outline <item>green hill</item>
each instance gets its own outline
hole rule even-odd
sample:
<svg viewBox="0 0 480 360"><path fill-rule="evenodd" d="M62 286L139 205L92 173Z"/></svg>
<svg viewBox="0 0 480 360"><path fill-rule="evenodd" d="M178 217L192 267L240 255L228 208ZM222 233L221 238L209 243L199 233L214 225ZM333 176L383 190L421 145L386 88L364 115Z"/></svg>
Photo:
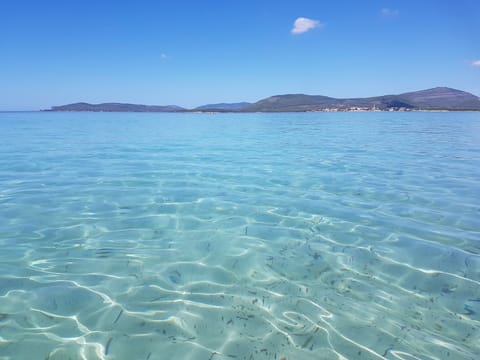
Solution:
<svg viewBox="0 0 480 360"><path fill-rule="evenodd" d="M338 110L342 111L359 109L398 110L398 109L409 110L480 110L480 98L472 94L459 90L443 87L405 93L397 95L388 95L375 97L342 99L323 96L299 94L278 95L263 99L253 104L242 109L242 111L263 112L320 111L331 110Z"/></svg>

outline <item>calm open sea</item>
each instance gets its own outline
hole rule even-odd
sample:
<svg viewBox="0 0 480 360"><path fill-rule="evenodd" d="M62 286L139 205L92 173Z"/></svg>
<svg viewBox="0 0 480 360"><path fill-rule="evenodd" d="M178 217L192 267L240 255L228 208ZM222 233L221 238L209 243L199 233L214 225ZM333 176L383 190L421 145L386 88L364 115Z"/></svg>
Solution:
<svg viewBox="0 0 480 360"><path fill-rule="evenodd" d="M480 359L480 113L411 113L193 114L75 113L0 113L0 359L141 359L259 360L264 359Z"/></svg>

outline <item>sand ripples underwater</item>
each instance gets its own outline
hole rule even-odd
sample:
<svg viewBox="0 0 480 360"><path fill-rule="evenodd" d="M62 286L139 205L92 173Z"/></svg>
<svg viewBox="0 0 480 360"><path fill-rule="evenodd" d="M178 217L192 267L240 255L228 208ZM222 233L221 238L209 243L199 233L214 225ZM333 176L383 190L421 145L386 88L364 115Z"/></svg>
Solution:
<svg viewBox="0 0 480 360"><path fill-rule="evenodd" d="M17 114L0 114L0 248L0 359L256 359L477 359L480 352L480 209L479 204L480 120L477 114L280 114L273 115L117 114Z"/></svg>

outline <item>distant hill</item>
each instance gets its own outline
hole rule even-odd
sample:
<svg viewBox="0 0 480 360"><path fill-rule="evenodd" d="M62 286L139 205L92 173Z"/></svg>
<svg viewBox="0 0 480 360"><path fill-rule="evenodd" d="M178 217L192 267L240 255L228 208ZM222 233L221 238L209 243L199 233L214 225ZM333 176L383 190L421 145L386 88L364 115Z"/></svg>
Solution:
<svg viewBox="0 0 480 360"><path fill-rule="evenodd" d="M252 105L252 103L246 102L240 102L236 103L225 103L209 104L200 106L192 110L197 111L236 111L241 110L247 107L248 106Z"/></svg>
<svg viewBox="0 0 480 360"><path fill-rule="evenodd" d="M431 89L405 93L398 95L398 97L418 108L427 109L440 109L444 108L454 110L480 110L480 98L470 93L446 87L438 87Z"/></svg>
<svg viewBox="0 0 480 360"><path fill-rule="evenodd" d="M72 104L58 106L53 106L49 111L78 111L101 112L173 112L184 111L187 109L174 105L161 106L155 105L142 105L138 104L116 103L88 104L90 103L76 103Z"/></svg>
<svg viewBox="0 0 480 360"><path fill-rule="evenodd" d="M295 112L318 111L342 111L381 110L385 111L398 110L402 111L417 110L442 110L465 111L480 111L480 98L465 91L444 87L437 87L430 89L417 91L394 95L388 95L365 98L335 98L318 95L291 94L271 96L252 104L247 102L208 104L190 110L174 105L163 106L116 103L90 104L86 103L78 103L60 106L53 106L49 111L86 111L125 112L180 112L187 111L216 112Z"/></svg>
<svg viewBox="0 0 480 360"><path fill-rule="evenodd" d="M323 109L339 105L338 99L323 96L299 94L289 94L285 95L278 95L266 98L259 101L243 109L243 111L275 112L294 111L307 111Z"/></svg>
<svg viewBox="0 0 480 360"><path fill-rule="evenodd" d="M259 101L249 106L245 107L242 111L276 112L303 111L348 110L360 109L399 110L480 110L480 98L472 94L459 90L443 87L405 93L397 95L388 95L366 98L357 98L343 99L314 95L294 94L273 96Z"/></svg>

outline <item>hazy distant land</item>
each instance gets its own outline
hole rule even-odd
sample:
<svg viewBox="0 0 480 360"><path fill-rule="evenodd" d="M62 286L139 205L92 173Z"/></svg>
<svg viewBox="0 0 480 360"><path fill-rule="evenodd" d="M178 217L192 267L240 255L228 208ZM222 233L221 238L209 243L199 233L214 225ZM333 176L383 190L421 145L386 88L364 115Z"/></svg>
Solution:
<svg viewBox="0 0 480 360"><path fill-rule="evenodd" d="M437 87L431 89L409 92L396 95L385 95L376 97L343 99L317 95L291 94L271 96L253 103L246 102L209 104L190 109L174 105L168 105L164 106L117 103L106 103L100 104L78 103L59 106L54 106L50 109L44 111L82 111L105 112L301 112L324 111L409 111L434 110L457 111L480 111L480 98L468 92L445 87Z"/></svg>

